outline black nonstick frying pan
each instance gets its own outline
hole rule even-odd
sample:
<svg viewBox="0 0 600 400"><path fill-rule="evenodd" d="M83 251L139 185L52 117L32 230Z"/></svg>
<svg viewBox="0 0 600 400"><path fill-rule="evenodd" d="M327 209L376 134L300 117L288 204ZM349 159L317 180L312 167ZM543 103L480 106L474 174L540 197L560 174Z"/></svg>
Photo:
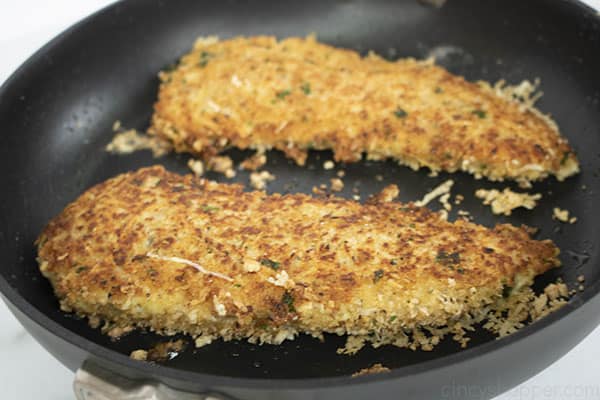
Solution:
<svg viewBox="0 0 600 400"><path fill-rule="evenodd" d="M526 1L450 0L439 9L413 0L265 1L128 0L109 6L60 35L29 59L0 89L0 188L0 290L9 307L25 327L45 348L73 371L80 368L118 384L161 383L180 391L212 394L216 398L255 399L461 399L490 398L514 386L551 364L579 342L600 322L600 238L598 233L600 194L600 17L591 9L573 0L532 0ZM500 341L482 331L474 332L468 349L463 350L449 339L430 353L389 347L364 349L353 357L335 354L345 339L328 335L323 343L305 336L276 346L220 341L199 349L189 348L168 362L152 364L129 359L131 350L150 347L166 339L149 333L134 332L114 342L80 320L61 312L49 284L38 272L33 241L48 220L91 185L122 172L159 162L174 171L185 173L187 156L171 155L155 161L148 151L118 157L102 150L112 137L111 125L119 118L125 126L141 129L147 127L158 85L157 72L189 49L197 36L215 34L222 36L269 34L280 36L305 35L315 31L321 41L366 52L370 49L388 57L440 55L437 62L471 80L506 80L512 83L540 77L544 93L538 108L552 114L580 156L582 173L561 183L551 179L534 185L532 191L544 194L540 206L531 211L515 211L511 217L496 217L473 196L474 189L509 186L478 180L464 174L456 174L454 192L466 195L461 207L471 212L477 222L488 225L504 222L540 227L539 238L552 238L562 250L563 267L544 275L537 282L538 289L560 276L573 288L582 273L586 277L585 290L578 292L563 309ZM390 183L399 184L401 201L415 200L450 176L428 177L426 171L415 172L390 162L363 162L347 165L344 196L352 196L352 187L359 186L363 199ZM328 182L336 171L324 171L320 165L332 155L327 152L311 152L306 168L299 168L274 151L266 168L278 177L268 190L309 192L313 185ZM554 206L569 209L578 219L577 224L562 224L551 219ZM379 362L392 369L390 373L351 378L350 374ZM230 154L239 162L246 154L234 151ZM239 173L235 180L247 183L247 174ZM373 179L379 173L384 181Z"/></svg>

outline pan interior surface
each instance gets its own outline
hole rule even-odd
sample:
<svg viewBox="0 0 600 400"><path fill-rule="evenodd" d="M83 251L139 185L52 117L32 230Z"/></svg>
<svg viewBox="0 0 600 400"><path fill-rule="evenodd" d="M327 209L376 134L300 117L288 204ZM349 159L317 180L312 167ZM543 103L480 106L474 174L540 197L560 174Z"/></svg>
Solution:
<svg viewBox="0 0 600 400"><path fill-rule="evenodd" d="M0 148L0 181L3 191L0 207L0 274L25 300L54 321L86 339L124 355L168 340L151 333L134 332L114 342L83 321L61 312L48 282L39 274L33 242L47 221L92 185L120 173L159 162L170 170L187 174L187 155L169 155L156 161L148 151L117 157L102 150L112 137L112 124L119 119L123 126L143 130L148 126L158 86L157 72L186 52L198 36L217 35L223 38L241 35L303 36L313 32L324 42L361 51L372 50L390 59L408 56L423 58L438 53L440 64L472 81L481 79L493 82L504 79L511 83L540 78L543 95L537 107L553 116L579 156L582 173L561 183L551 179L536 184L528 191L544 195L539 206L531 211L516 210L511 217L497 217L473 195L477 188L517 187L511 183L489 183L464 174L429 176L426 170L416 172L391 162L360 162L325 171L321 164L333 156L328 152L311 152L305 168L299 168L277 152L270 152L266 169L278 177L268 188L269 192L311 192L312 187L329 181L339 168L346 171L344 196L351 197L353 187L359 188L363 200L392 182L400 186L400 201L416 200L449 177L456 181L452 194L463 194L466 200L449 214L455 219L457 209L469 210L476 222L489 226L502 222L540 227L537 237L553 239L561 249L564 266L539 278L538 289L560 277L576 288L578 275L585 275L585 291L597 290L599 260L596 205L600 199L600 17L571 1L511 1L507 2L452 0L439 9L413 1L237 1L217 2L182 0L165 2L140 0L117 3L66 33L39 52L10 79L0 96L0 120L4 144ZM389 346L377 349L366 347L354 356L336 355L336 349L344 344L345 338L328 335L323 342L304 336L278 346L219 341L196 350L192 346L165 364L170 367L191 372L251 378L299 378L344 376L379 362L393 369L447 356L462 349L449 339L430 352L405 350ZM579 220L574 224L562 224L552 219L553 206L570 210ZM494 340L492 336L482 331L471 333L470 348ZM221 181L248 183L248 173L241 172L231 181L219 175L207 175ZM231 151L232 157L238 162L250 153Z"/></svg>

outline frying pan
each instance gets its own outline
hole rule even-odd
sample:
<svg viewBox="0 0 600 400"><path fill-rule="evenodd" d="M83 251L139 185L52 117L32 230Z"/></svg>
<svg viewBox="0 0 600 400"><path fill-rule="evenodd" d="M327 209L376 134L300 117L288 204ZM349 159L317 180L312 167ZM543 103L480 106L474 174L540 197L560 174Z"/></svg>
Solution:
<svg viewBox="0 0 600 400"><path fill-rule="evenodd" d="M438 9L412 0L264 1L129 0L113 4L65 31L30 58L0 89L0 123L3 143L0 147L0 258L0 290L7 305L25 327L48 351L80 376L94 376L121 387L132 388L143 383L170 387L171 396L182 398L182 392L238 399L357 399L369 397L381 399L482 399L494 397L542 370L578 343L600 322L599 217L600 175L600 19L592 9L571 0L490 1L451 0ZM490 226L502 222L540 227L539 238L552 238L562 250L563 267L545 274L535 282L538 290L560 276L573 288L579 275L585 275L586 285L561 310L509 336L498 340L481 330L471 334L472 341L465 351L448 339L430 353L386 346L378 349L366 348L353 357L335 354L345 339L327 335L324 342L303 336L278 346L219 341L197 350L191 347L165 363L141 363L127 357L132 350L148 348L166 339L147 332L134 332L114 342L82 321L60 311L48 282L39 274L33 242L47 221L90 186L119 173L160 162L170 170L185 173L187 156L171 155L156 161L148 151L118 157L102 150L112 137L111 126L117 118L126 127L147 128L158 86L157 72L189 49L197 36L215 34L222 36L270 34L282 37L315 33L325 42L362 51L373 50L387 57L438 55L438 63L471 80L506 81L540 78L544 93L538 108L553 115L579 155L583 173L560 183L551 179L535 184L531 191L544 194L541 204L532 211L516 210L511 217L496 217L473 196L474 189L510 186L482 181L460 173L451 176L456 182L453 192L466 196L461 208L470 211L477 222ZM415 172L390 162L362 162L344 166L346 189L341 195L351 197L353 187L359 188L363 199L390 183L399 184L401 201L415 200L449 176L428 177L426 170ZM297 167L274 151L266 168L279 178L268 187L271 192L309 192L313 185L327 182L336 171L324 171L320 165L332 155L328 152L311 152L306 168ZM561 224L550 219L554 206L568 209L579 219L575 225ZM351 374L378 362L392 369L389 373L351 378ZM239 162L247 153L232 151L231 156ZM247 174L240 172L235 180L247 183Z"/></svg>

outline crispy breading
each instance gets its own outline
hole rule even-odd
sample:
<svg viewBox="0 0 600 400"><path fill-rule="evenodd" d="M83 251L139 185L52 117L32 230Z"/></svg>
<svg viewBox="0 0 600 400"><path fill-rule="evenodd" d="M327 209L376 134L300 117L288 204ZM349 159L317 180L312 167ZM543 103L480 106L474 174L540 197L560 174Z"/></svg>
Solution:
<svg viewBox="0 0 600 400"><path fill-rule="evenodd" d="M531 284L534 276L559 265L557 248L550 240L532 240L526 229L503 224L490 229L462 220L451 223L425 208L388 201L363 204L340 198L314 198L306 194L268 195L264 191L244 192L240 185L222 184L188 175L183 177L156 166L117 176L86 191L48 224L38 239L38 258L43 275L50 280L64 310L74 311L95 321L107 321L106 330L126 332L136 325L167 334L185 332L197 337L197 345L207 344L214 338L247 338L251 341L277 343L303 332L318 337L325 333L347 334L358 340L409 346L411 334L423 348L431 348L421 331L437 332L443 327L458 329L481 310L493 310L496 301L502 301L508 287L514 292Z"/></svg>
<svg viewBox="0 0 600 400"><path fill-rule="evenodd" d="M493 180L511 179L526 183L553 175L561 180L579 171L577 157L552 120L533 107L532 101L523 103L517 99L533 85L507 87L502 84L493 87L485 82L470 83L427 60L403 59L391 62L372 53L363 58L356 52L319 43L313 38L290 38L279 41L273 37L261 36L220 41L215 37L199 39L190 53L183 56L175 70L159 74L162 80L149 133L172 140L176 151L191 153L209 158L229 147L281 150L301 165L305 162L307 149L333 149L336 161L349 162L359 160L365 152L368 159L392 158L415 169L427 167L434 171L464 171Z"/></svg>

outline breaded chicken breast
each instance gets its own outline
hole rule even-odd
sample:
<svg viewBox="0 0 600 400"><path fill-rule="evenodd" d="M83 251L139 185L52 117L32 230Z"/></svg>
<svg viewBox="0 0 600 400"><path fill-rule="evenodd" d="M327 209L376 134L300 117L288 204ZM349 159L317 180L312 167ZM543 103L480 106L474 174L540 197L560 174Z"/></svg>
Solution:
<svg viewBox="0 0 600 400"><path fill-rule="evenodd" d="M501 301L531 284L533 277L559 265L557 247L550 241L533 240L526 229L503 224L491 229L462 220L450 224L437 213L422 208L374 198L368 205L339 198L314 198L303 194L283 195L244 191L240 185L223 184L168 172L161 167L151 167L117 176L88 190L49 223L38 239L38 258L42 274L50 280L63 309L88 317L95 325L104 320L110 333L119 334L138 326L166 334L184 332L195 336L200 346L216 338L239 339L277 344L302 332L319 338L323 333L346 334L356 341L430 349L446 333L456 334L476 320L480 320Z"/></svg>
<svg viewBox="0 0 600 400"><path fill-rule="evenodd" d="M518 100L528 86L513 91L482 82L471 83L428 61L406 59L390 62L372 53L364 58L354 51L337 48L316 42L313 38L291 38L279 41L272 37L250 37L220 41L215 38L199 39L191 52L183 57L173 71L160 73L162 80L149 133L170 140L177 151L210 157L229 147L264 150L274 148L282 151L302 166L308 149L332 149L337 161L353 162L365 155L370 159L392 158L415 169L427 167L434 171L464 171L493 180L511 179L526 183L553 175L560 181L578 172L578 162L575 154L552 120L533 107Z"/></svg>

